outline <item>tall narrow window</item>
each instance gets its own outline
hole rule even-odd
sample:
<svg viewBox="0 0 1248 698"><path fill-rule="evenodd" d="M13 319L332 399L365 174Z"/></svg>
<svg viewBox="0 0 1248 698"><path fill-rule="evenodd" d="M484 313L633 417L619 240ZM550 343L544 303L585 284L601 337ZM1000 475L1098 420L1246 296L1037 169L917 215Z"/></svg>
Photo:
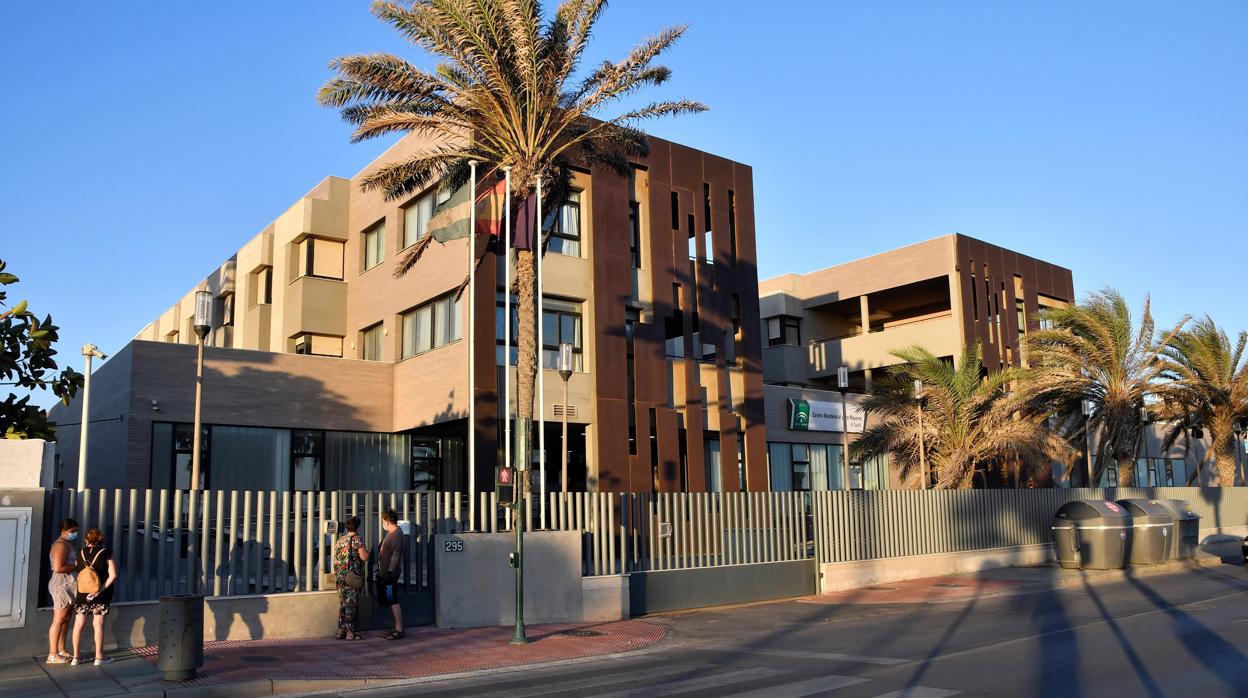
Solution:
<svg viewBox="0 0 1248 698"><path fill-rule="evenodd" d="M249 307L253 307L262 304L270 304L272 300L272 267L266 265L258 268L249 275L248 295Z"/></svg>
<svg viewBox="0 0 1248 698"><path fill-rule="evenodd" d="M745 440L746 436L743 427L742 420L737 417L737 465L739 490L743 492L747 490L747 478L745 468Z"/></svg>
<svg viewBox="0 0 1248 698"><path fill-rule="evenodd" d="M570 191L567 200L559 209L548 214L543 226L548 235L547 251L568 256L581 257L581 191Z"/></svg>
<svg viewBox="0 0 1248 698"><path fill-rule="evenodd" d="M626 356L626 386L628 421L629 455L637 455L637 436L635 390L635 372L634 349L635 315L636 311L628 309L625 322Z"/></svg>
<svg viewBox="0 0 1248 698"><path fill-rule="evenodd" d="M704 247L705 261L709 264L714 264L714 249L712 229L712 217L710 185L704 182Z"/></svg>
<svg viewBox="0 0 1248 698"><path fill-rule="evenodd" d="M678 447L680 486L680 491L684 492L688 492L688 460L687 431L684 427L678 428Z"/></svg>
<svg viewBox="0 0 1248 698"><path fill-rule="evenodd" d="M637 269L642 268L641 257L641 228L639 207L639 203L635 201L630 201L629 206L630 242L630 255L632 268Z"/></svg>
<svg viewBox="0 0 1248 698"><path fill-rule="evenodd" d="M731 299L731 324L732 340L728 345L731 349L731 355L727 358L731 361L740 364L743 360L743 337L741 315L741 299L739 294L732 294Z"/></svg>
<svg viewBox="0 0 1248 698"><path fill-rule="evenodd" d="M234 325L234 294L227 292L218 297L215 309L219 309L220 313L217 325L223 327L229 327Z"/></svg>
<svg viewBox="0 0 1248 698"><path fill-rule="evenodd" d="M365 360L374 361L382 361L383 324L379 323L365 329L361 333L361 349L360 358Z"/></svg>
<svg viewBox="0 0 1248 698"><path fill-rule="evenodd" d="M363 257L364 261L364 270L370 269L381 263L384 257L384 250L385 224L383 220L366 229L362 235L364 251Z"/></svg>
<svg viewBox="0 0 1248 698"><path fill-rule="evenodd" d="M324 452L324 432L317 430L292 430L291 435L291 464L293 475L294 491L319 491L322 487L322 460Z"/></svg>
<svg viewBox="0 0 1248 698"><path fill-rule="evenodd" d="M649 423L649 435L650 457L652 476L652 483L654 491L659 491L659 478L657 432L657 412L655 408L648 409Z"/></svg>
<svg viewBox="0 0 1248 698"><path fill-rule="evenodd" d="M693 214L688 214L687 218L688 228L688 253L690 261L695 261L698 259L697 248L697 236L694 230L695 224L695 218Z"/></svg>
<svg viewBox="0 0 1248 698"><path fill-rule="evenodd" d="M728 218L729 232L730 259L732 266L736 267L738 259L737 238L737 227L735 203L735 194L731 188L728 192L729 220Z"/></svg>
<svg viewBox="0 0 1248 698"><path fill-rule="evenodd" d="M420 241L428 233L428 224L434 213L436 206L435 201L436 193L430 192L409 203L403 210L403 246L407 247Z"/></svg>
<svg viewBox="0 0 1248 698"><path fill-rule="evenodd" d="M680 230L680 215L679 194L674 191L671 194L671 212L672 226L673 230Z"/></svg>
<svg viewBox="0 0 1248 698"><path fill-rule="evenodd" d="M721 446L718 434L708 433L705 442L704 454L706 469L706 486L708 492L723 492L723 477L721 455Z"/></svg>
<svg viewBox="0 0 1248 698"><path fill-rule="evenodd" d="M573 355L573 370L577 372L583 371L583 351L582 320L580 304L552 299L544 297L543 318L543 344L542 367L551 370L557 370L559 345L565 343L572 345Z"/></svg>

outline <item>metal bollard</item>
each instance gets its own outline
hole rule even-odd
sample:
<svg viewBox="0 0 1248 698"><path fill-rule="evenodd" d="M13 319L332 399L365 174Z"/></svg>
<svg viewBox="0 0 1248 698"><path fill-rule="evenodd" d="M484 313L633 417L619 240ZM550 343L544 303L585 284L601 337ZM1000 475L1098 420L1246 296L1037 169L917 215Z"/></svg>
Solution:
<svg viewBox="0 0 1248 698"><path fill-rule="evenodd" d="M160 620L157 670L163 672L166 681L184 681L195 677L203 661L204 595L185 594L159 597L159 616Z"/></svg>

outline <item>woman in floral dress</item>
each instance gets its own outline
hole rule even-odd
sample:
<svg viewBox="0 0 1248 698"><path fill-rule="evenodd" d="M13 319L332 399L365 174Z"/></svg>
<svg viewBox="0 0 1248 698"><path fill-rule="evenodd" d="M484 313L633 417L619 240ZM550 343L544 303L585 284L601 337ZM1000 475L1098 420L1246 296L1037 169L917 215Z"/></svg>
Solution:
<svg viewBox="0 0 1248 698"><path fill-rule="evenodd" d="M356 631L359 601L365 582L365 562L370 557L367 548L359 536L360 518L352 517L345 522L346 533L338 539L335 545L333 557L333 567L335 575L335 584L340 600L337 639L358 640L363 639Z"/></svg>

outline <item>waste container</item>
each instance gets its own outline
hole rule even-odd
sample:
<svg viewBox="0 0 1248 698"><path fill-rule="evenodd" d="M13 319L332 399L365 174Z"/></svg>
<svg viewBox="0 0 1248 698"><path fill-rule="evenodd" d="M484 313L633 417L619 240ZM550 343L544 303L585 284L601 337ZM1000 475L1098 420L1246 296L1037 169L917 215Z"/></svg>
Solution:
<svg viewBox="0 0 1248 698"><path fill-rule="evenodd" d="M1130 514L1132 525L1131 534L1128 538L1128 551L1127 556L1129 564L1144 565L1159 564L1169 559L1174 526L1174 519L1168 511L1155 500L1141 499L1123 499L1116 502Z"/></svg>
<svg viewBox="0 0 1248 698"><path fill-rule="evenodd" d="M1052 525L1055 554L1061 567L1075 569L1111 569L1122 568L1126 565L1125 554L1131 526L1130 515L1120 506L1114 502L1101 500L1076 500L1063 505L1056 513Z"/></svg>
<svg viewBox="0 0 1248 698"><path fill-rule="evenodd" d="M195 677L198 669L203 665L204 595L186 594L159 597L159 636L157 670L163 672L166 681L184 681Z"/></svg>
<svg viewBox="0 0 1248 698"><path fill-rule="evenodd" d="M1174 520L1174 529L1171 536L1171 542L1170 559L1191 559L1195 557L1199 547L1200 516L1192 511L1190 504L1186 500L1174 499L1160 499L1155 501L1169 512Z"/></svg>

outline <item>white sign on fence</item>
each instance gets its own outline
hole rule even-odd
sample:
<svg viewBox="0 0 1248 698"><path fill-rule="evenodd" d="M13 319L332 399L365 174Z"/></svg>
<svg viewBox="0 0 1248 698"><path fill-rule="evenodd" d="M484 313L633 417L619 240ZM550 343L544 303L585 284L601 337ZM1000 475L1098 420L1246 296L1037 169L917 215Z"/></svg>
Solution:
<svg viewBox="0 0 1248 698"><path fill-rule="evenodd" d="M842 405L838 402L807 400L789 398L790 414L790 430L799 431L819 431L842 432ZM860 433L864 430L865 420L865 413L858 404L848 403L848 431L852 433Z"/></svg>

